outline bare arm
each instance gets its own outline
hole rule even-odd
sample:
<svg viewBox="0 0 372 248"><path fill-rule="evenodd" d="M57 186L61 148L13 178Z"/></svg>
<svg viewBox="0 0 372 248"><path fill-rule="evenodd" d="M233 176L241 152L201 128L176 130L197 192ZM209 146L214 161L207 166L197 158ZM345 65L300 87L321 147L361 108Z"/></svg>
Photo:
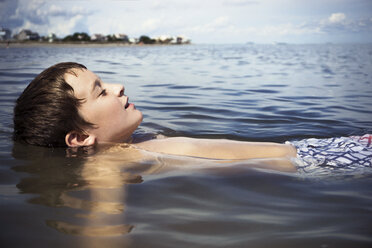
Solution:
<svg viewBox="0 0 372 248"><path fill-rule="evenodd" d="M198 139L182 137L176 137L172 138L158 139L135 144L135 146L144 150L175 155L191 156L198 157L216 159L241 159L264 158L279 158L296 157L296 150L293 146L275 143L263 142L247 142L219 139L220 140L210 139Z"/></svg>

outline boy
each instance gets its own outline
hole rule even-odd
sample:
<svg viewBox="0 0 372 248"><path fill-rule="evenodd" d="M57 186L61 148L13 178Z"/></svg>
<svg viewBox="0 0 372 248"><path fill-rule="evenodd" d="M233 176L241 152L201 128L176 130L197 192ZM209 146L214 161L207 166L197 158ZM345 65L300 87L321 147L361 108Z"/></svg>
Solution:
<svg viewBox="0 0 372 248"><path fill-rule="evenodd" d="M131 143L131 135L140 124L143 118L141 111L135 108L134 104L129 102L129 97L124 94L125 89L122 85L110 84L103 81L83 65L71 62L66 62L54 65L41 72L28 86L17 100L14 110L14 140L33 145L54 147L59 146L67 146L71 147L88 146L105 143L115 143L122 142ZM216 159L288 158L296 156L296 148L290 145L272 143L248 142L243 142L227 140L197 139L181 137L157 139L134 144L137 148L160 153ZM288 166L294 170L294 165L288 162Z"/></svg>

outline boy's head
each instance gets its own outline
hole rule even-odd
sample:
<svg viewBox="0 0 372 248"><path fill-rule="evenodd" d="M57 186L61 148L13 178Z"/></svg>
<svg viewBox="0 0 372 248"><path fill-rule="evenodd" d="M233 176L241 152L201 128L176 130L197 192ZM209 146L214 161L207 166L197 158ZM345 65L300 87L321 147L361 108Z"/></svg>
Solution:
<svg viewBox="0 0 372 248"><path fill-rule="evenodd" d="M54 65L40 73L28 86L17 100L14 110L14 140L29 144L43 146L85 146L105 142L122 142L127 140L142 120L142 113L133 106L128 104L128 98L124 94L124 86L104 83L92 72L83 65L71 62L66 62Z"/></svg>

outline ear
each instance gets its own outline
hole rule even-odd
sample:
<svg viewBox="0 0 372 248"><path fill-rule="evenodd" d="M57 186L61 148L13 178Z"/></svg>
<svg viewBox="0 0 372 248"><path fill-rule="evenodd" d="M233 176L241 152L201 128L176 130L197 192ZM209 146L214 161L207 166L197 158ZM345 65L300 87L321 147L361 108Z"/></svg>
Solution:
<svg viewBox="0 0 372 248"><path fill-rule="evenodd" d="M83 134L79 132L75 131L70 131L70 132L66 134L65 139L66 144L70 147L89 146L94 145L96 142L96 138L94 135L88 134Z"/></svg>

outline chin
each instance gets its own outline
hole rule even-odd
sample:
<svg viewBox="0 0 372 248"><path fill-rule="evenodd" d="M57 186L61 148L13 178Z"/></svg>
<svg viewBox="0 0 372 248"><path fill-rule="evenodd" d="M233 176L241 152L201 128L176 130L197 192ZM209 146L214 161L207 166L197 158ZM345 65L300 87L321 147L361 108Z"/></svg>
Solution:
<svg viewBox="0 0 372 248"><path fill-rule="evenodd" d="M136 123L138 123L137 127L140 125L143 119L143 115L141 111L139 111L139 115L138 122Z"/></svg>

